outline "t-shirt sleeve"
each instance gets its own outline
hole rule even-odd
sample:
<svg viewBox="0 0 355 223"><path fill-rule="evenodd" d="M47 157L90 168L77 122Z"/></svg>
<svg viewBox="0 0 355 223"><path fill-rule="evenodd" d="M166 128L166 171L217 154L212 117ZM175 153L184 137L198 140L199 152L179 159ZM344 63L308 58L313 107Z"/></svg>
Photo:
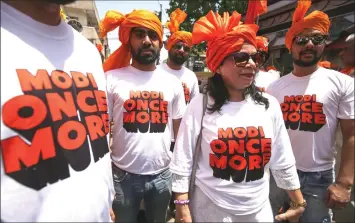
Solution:
<svg viewBox="0 0 355 223"><path fill-rule="evenodd" d="M268 86L265 87L265 92L269 94L274 96L274 92L273 91L275 83L275 81L271 82Z"/></svg>
<svg viewBox="0 0 355 223"><path fill-rule="evenodd" d="M193 72L192 77L193 81L193 85L192 87L190 96L191 100L197 95L199 94L199 89L198 80L195 74Z"/></svg>
<svg viewBox="0 0 355 223"><path fill-rule="evenodd" d="M342 119L354 119L354 79L349 77L346 77L346 80L344 88L340 99L338 112L337 117L337 118Z"/></svg>
<svg viewBox="0 0 355 223"><path fill-rule="evenodd" d="M182 118L184 114L186 109L186 105L184 91L180 81L176 78L176 82L175 80L173 80L174 86L174 97L172 105L172 119L180 119Z"/></svg>
<svg viewBox="0 0 355 223"><path fill-rule="evenodd" d="M269 102L270 100L270 105L269 109L273 109L271 111L273 116L274 130L274 137L272 141L272 146L270 164L270 169L275 170L280 170L289 168L291 166L295 165L295 158L292 149L291 143L285 126L281 109L276 99L270 96Z"/></svg>
<svg viewBox="0 0 355 223"><path fill-rule="evenodd" d="M108 109L109 121L112 121L113 116L112 114L113 108L112 93L111 89L111 85L110 82L111 84L110 78L111 80L111 75L109 73L105 73L106 79L106 87L107 101Z"/></svg>
<svg viewBox="0 0 355 223"><path fill-rule="evenodd" d="M172 173L182 176L190 176L192 170L193 162L193 157L195 150L196 143L201 126L202 113L203 109L202 110L203 104L202 95L197 95L191 102L181 122L178 133L177 138L175 142L175 146L170 165L170 169Z"/></svg>

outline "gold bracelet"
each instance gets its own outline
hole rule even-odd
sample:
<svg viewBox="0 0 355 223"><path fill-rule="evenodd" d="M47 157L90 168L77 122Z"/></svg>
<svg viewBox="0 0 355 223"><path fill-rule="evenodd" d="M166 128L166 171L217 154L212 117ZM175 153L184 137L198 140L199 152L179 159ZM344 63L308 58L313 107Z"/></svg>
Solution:
<svg viewBox="0 0 355 223"><path fill-rule="evenodd" d="M307 205L306 199L305 201L304 199L302 203L297 203L293 201L290 202L290 208L292 209L296 209L300 207L301 207L305 208Z"/></svg>

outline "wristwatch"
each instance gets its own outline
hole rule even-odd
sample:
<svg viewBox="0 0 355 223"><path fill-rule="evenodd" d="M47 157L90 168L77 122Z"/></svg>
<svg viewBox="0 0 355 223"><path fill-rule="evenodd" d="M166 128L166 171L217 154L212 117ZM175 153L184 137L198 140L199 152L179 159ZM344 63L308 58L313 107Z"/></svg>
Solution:
<svg viewBox="0 0 355 223"><path fill-rule="evenodd" d="M305 208L307 205L306 199L305 201L304 199L302 203L298 203L291 201L290 203L290 207L291 209L295 209L301 207Z"/></svg>

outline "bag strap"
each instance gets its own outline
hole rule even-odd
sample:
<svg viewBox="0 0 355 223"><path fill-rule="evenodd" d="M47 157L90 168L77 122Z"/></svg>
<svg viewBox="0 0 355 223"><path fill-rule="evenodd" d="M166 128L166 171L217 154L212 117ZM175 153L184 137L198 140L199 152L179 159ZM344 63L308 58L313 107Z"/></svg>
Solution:
<svg viewBox="0 0 355 223"><path fill-rule="evenodd" d="M193 192L194 187L198 161L200 150L201 152L201 147L202 131L203 127L202 126L203 120L207 106L207 98L208 98L206 93L203 93L203 111L201 121L201 126L198 138L196 143L195 150L193 158L193 164L192 171L190 179L189 190L190 196L191 194L191 192Z"/></svg>

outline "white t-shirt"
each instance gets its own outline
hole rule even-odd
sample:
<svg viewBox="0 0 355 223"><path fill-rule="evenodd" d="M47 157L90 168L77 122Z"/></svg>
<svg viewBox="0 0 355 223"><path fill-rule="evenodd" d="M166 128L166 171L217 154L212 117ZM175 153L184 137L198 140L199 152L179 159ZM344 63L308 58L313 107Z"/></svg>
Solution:
<svg viewBox="0 0 355 223"><path fill-rule="evenodd" d="M183 87L185 97L185 101L187 105L199 92L198 80L195 73L189 69L183 66L182 69L178 70L171 69L166 63L164 63L160 65L160 67L177 77L181 82Z"/></svg>
<svg viewBox="0 0 355 223"><path fill-rule="evenodd" d="M198 80L195 73L189 69L183 66L182 69L178 70L174 70L170 68L167 64L168 63L163 63L162 65L161 63L161 68L177 77L181 82L183 87L185 100L186 104L189 104L192 99L199 93L199 89ZM172 130L172 141L175 141L174 133Z"/></svg>
<svg viewBox="0 0 355 223"><path fill-rule="evenodd" d="M289 138L283 122L281 110L276 99L268 94L263 94L270 101L270 106L266 111L264 105L257 104L250 99L239 102L230 102L222 107L221 111L210 114L207 109L203 121L201 149L196 176L196 184L216 205L232 211L236 214L243 215L254 213L261 209L269 197L269 168L277 170L289 168L295 163ZM193 156L197 139L201 126L203 97L200 93L191 102L181 122L170 168L172 173L182 176L190 176L193 163ZM212 97L207 104L213 104Z"/></svg>
<svg viewBox="0 0 355 223"><path fill-rule="evenodd" d="M276 76L275 73L267 72L259 70L260 71L256 74L255 81L255 85L260 88L263 90L261 91L265 91L270 84L280 78Z"/></svg>
<svg viewBox="0 0 355 223"><path fill-rule="evenodd" d="M110 222L109 209L113 199L113 184L107 135L108 131L108 120L104 73L99 55L94 45L64 22L56 26L49 26L35 21L1 1L1 152L1 219L5 221L32 222L66 221L77 222Z"/></svg>
<svg viewBox="0 0 355 223"><path fill-rule="evenodd" d="M288 130L297 164L296 165L299 170L307 172L317 172L332 169L334 165L336 155L335 138L338 119L354 119L354 79L348 76L333 70L320 67L319 69L310 75L303 77L297 77L291 73L281 78L270 86L267 91L276 97L281 105L284 117L286 127Z"/></svg>
<svg viewBox="0 0 355 223"><path fill-rule="evenodd" d="M267 71L268 73L272 75L275 79L279 79L280 77L280 71L276 71L276 70L271 69Z"/></svg>
<svg viewBox="0 0 355 223"><path fill-rule="evenodd" d="M113 70L106 72L107 80L107 90L109 105L109 114L114 123L113 127L112 158L113 162L120 168L131 173L146 175L151 175L159 173L168 168L171 158L170 146L171 142L171 133L173 130L172 119L180 119L184 114L186 107L183 90L181 83L176 77L158 67L153 71L142 71L130 66L124 68Z"/></svg>

